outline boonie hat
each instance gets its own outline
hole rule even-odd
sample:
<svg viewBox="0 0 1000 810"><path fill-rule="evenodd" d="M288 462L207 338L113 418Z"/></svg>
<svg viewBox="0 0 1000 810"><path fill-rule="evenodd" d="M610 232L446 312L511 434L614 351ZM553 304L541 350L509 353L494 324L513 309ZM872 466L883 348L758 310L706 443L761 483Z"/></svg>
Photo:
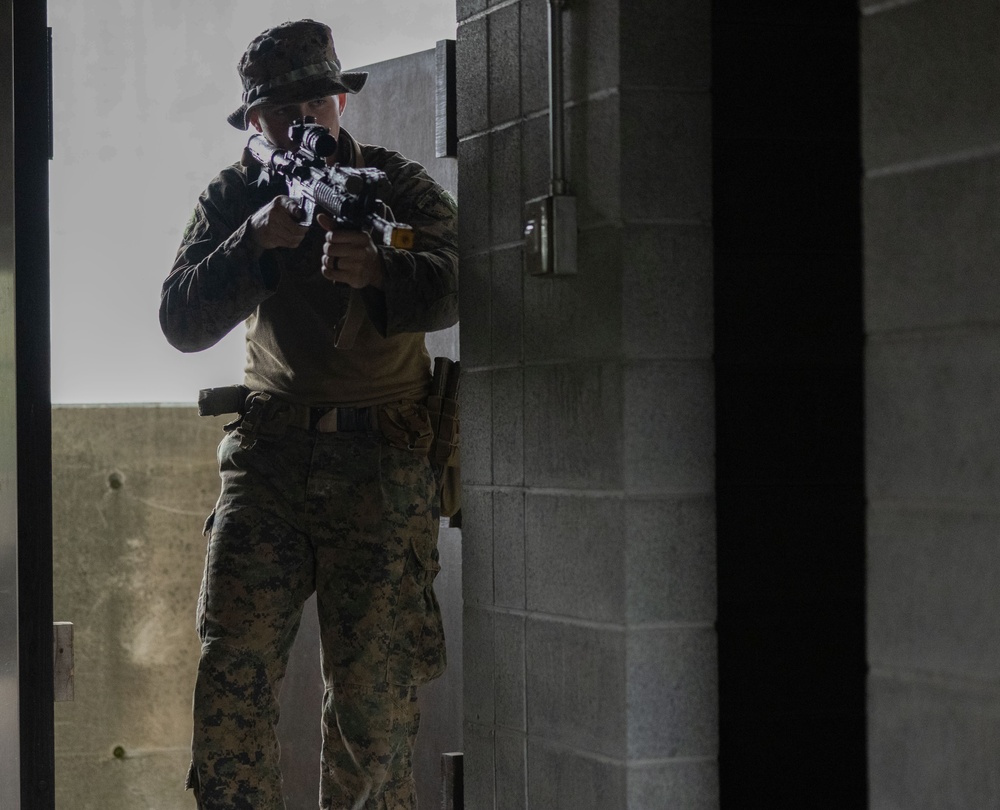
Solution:
<svg viewBox="0 0 1000 810"><path fill-rule="evenodd" d="M263 32L252 41L239 61L238 69L243 85L243 104L227 117L228 123L245 131L248 127L247 114L250 109L263 105L293 103L340 93L356 93L365 85L368 72L343 72L335 50L331 29L326 25L307 18L296 22L287 22Z"/></svg>

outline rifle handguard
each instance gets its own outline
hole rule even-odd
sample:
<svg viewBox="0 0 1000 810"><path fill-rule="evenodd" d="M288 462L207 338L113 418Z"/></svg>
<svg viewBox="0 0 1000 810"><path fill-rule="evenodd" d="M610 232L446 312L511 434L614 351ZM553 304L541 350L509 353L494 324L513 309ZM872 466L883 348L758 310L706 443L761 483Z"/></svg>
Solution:
<svg viewBox="0 0 1000 810"><path fill-rule="evenodd" d="M340 225L369 233L376 245L409 250L414 246L414 230L408 225L388 220L376 213L385 206L378 198L379 191L388 187L387 175L375 168L355 168L338 165L327 166L322 153L330 154L328 141L335 143L327 130L308 118L293 123L289 133L297 145L297 152L288 152L274 146L262 134L255 134L248 140L247 151L269 174L285 177L291 197L302 200L307 215L303 224L311 224L314 205L324 210Z"/></svg>

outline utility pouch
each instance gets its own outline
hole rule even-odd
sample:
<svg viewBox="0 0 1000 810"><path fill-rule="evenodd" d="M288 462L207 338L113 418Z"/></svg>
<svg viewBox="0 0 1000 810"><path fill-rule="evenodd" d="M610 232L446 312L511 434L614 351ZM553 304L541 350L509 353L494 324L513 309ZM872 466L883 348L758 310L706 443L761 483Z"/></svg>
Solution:
<svg viewBox="0 0 1000 810"><path fill-rule="evenodd" d="M434 435L430 453L431 460L440 468L441 491L440 496L441 514L448 517L456 515L461 507L460 458L460 410L458 396L460 377L460 363L445 357L435 357L432 384L427 400L427 406Z"/></svg>
<svg viewBox="0 0 1000 810"><path fill-rule="evenodd" d="M411 451L419 455L428 455L433 437L431 424L426 407L417 403L385 404L379 410L378 415L379 429L390 446Z"/></svg>

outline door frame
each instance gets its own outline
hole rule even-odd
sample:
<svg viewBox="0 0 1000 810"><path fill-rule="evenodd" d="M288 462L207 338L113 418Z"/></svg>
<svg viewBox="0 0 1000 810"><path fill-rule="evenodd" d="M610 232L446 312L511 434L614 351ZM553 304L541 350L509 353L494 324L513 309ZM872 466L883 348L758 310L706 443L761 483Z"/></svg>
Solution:
<svg viewBox="0 0 1000 810"><path fill-rule="evenodd" d="M0 440L4 456L0 461L4 511L2 539L16 536L15 564L0 572L0 590L6 590L11 604L16 593L16 648L9 650L12 634L3 635L2 660L16 661L17 739L0 741L7 750L18 752L18 765L5 775L3 805L18 810L54 810L54 766L52 532L48 175L51 144L47 10L45 0L3 0L3 35L9 45L2 69L4 117L2 191L7 197L3 209L2 236L7 257L13 254L13 284L5 290L13 295L13 328L0 329L3 359L14 358L0 369L6 402L0 414ZM1 709L13 717L13 706Z"/></svg>

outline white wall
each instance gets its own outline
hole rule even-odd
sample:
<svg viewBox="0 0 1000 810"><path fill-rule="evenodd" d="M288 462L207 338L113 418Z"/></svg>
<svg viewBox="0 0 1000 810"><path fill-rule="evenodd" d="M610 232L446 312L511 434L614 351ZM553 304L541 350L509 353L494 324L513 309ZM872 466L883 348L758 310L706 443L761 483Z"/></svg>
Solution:
<svg viewBox="0 0 1000 810"><path fill-rule="evenodd" d="M247 136L226 124L225 116L239 105L241 89L235 66L249 41L266 28L289 19L311 17L331 24L341 62L348 68L434 47L436 40L455 37L455 8L452 0L376 0L354 5L284 1L100 0L84 3L50 0L48 17L53 30L55 148L51 187L53 399L57 403L194 402L199 388L240 381L243 361L242 330L238 329L216 347L191 357L173 350L161 336L157 316L160 285L171 265L184 226L198 194L221 168L237 159Z"/></svg>

